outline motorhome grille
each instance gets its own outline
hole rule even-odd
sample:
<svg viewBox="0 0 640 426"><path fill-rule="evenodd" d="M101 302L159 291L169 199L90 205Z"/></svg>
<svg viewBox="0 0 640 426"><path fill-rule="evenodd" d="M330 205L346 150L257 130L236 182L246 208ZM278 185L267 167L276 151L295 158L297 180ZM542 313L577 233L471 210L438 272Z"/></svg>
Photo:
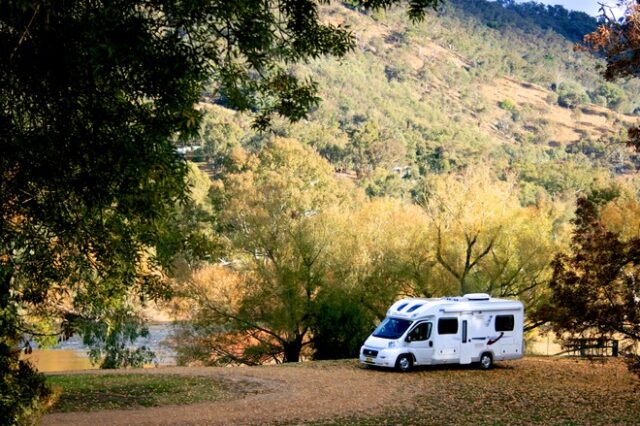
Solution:
<svg viewBox="0 0 640 426"><path fill-rule="evenodd" d="M364 349L363 352L364 355L367 356L375 357L378 355L378 351L369 349Z"/></svg>

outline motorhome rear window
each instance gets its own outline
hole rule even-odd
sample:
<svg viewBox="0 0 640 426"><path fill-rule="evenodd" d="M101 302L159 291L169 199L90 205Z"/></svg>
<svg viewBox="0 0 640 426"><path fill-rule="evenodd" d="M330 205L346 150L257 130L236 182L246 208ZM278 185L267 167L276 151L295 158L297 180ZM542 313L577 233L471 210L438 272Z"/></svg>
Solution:
<svg viewBox="0 0 640 426"><path fill-rule="evenodd" d="M495 321L495 330L500 332L509 331L513 331L514 327L514 315L497 315Z"/></svg>
<svg viewBox="0 0 640 426"><path fill-rule="evenodd" d="M417 304L413 306L407 310L407 313L415 311L417 309L423 305L421 304Z"/></svg>
<svg viewBox="0 0 640 426"><path fill-rule="evenodd" d="M449 334L457 334L458 330L458 318L442 318L438 320L438 334L442 335Z"/></svg>

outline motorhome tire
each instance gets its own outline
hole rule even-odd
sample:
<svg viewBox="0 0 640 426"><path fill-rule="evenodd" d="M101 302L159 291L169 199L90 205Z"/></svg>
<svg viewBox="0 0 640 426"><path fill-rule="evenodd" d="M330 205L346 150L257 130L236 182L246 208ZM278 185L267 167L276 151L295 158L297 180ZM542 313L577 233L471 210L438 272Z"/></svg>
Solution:
<svg viewBox="0 0 640 426"><path fill-rule="evenodd" d="M397 359L396 363L396 367L399 371L403 372L407 372L411 370L413 365L413 361L411 356L407 354L401 354Z"/></svg>
<svg viewBox="0 0 640 426"><path fill-rule="evenodd" d="M491 368L493 364L493 358L491 354L487 352L486 352L481 355L480 360L480 366L483 370L487 370Z"/></svg>

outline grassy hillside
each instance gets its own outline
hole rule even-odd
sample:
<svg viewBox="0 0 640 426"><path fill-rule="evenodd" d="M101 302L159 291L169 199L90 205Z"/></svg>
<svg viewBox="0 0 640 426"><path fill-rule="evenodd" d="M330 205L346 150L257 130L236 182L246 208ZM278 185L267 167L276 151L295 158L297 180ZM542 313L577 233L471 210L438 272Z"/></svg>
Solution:
<svg viewBox="0 0 640 426"><path fill-rule="evenodd" d="M423 23L410 23L402 10L373 13L352 9L348 4L334 4L323 9L324 20L349 26L357 37L357 48L343 60L324 58L291 67L292 73L317 80L323 102L307 119L293 125L275 121L274 134L296 138L313 147L335 167L336 171L357 181L369 194L418 198L422 180L429 174L455 171L476 163L490 166L498 176L516 173L522 187L523 204L535 203L541 196L557 196L587 189L618 176L634 179L640 159L622 144L627 126L637 120L631 113L640 103L638 84L630 81L620 86L604 82L598 74L599 61L589 54L572 51L578 32L594 29L596 21L583 14L570 14L551 8L542 13L539 5L519 6L506 2L452 0L440 12L430 14ZM209 162L213 174L235 145L258 150L273 134L257 134L250 129L251 119L210 105L202 133L200 158ZM211 103L224 103L213 95Z"/></svg>

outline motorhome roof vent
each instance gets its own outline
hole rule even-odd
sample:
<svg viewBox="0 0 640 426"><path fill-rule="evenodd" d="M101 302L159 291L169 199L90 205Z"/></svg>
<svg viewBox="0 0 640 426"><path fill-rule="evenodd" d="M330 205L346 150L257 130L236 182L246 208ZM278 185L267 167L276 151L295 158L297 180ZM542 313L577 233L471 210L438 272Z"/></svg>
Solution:
<svg viewBox="0 0 640 426"><path fill-rule="evenodd" d="M400 305L397 309L397 311L400 311L405 308L408 304L409 303L404 303Z"/></svg>
<svg viewBox="0 0 640 426"><path fill-rule="evenodd" d="M421 304L417 304L415 305L414 305L410 308L407 310L407 313L415 311L417 309L423 305Z"/></svg>
<svg viewBox="0 0 640 426"><path fill-rule="evenodd" d="M470 293L472 294L467 294L463 297L471 301L485 301L490 299L490 295L483 293Z"/></svg>

